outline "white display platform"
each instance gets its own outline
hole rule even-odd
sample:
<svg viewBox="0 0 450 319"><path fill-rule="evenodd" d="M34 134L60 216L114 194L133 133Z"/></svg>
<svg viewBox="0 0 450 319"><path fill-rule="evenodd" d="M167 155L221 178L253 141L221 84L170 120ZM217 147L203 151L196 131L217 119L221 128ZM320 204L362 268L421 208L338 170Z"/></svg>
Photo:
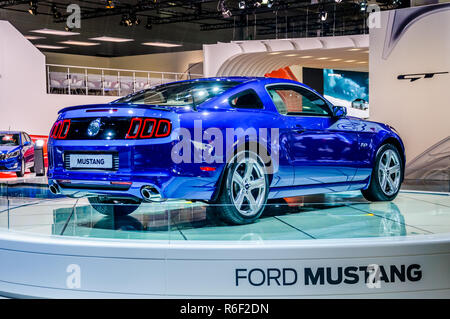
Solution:
<svg viewBox="0 0 450 319"><path fill-rule="evenodd" d="M158 298L162 297L227 298L243 297L324 298L337 297L352 298L450 298L450 234L358 239L327 239L292 241L237 242L231 241L183 242L74 238L34 235L12 231L0 231L0 295L8 297L81 298ZM363 267L376 263L382 269L379 285L366 283ZM342 270L343 277L339 280L338 272Z"/></svg>

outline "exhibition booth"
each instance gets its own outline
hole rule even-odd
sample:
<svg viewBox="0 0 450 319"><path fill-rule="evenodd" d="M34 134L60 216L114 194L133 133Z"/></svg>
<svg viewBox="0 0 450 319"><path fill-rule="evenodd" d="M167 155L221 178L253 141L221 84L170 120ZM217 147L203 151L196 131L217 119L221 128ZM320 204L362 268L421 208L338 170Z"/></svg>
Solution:
<svg viewBox="0 0 450 319"><path fill-rule="evenodd" d="M0 170L0 296L11 298L414 298L450 298L450 269L449 108L450 62L449 57L450 4L440 4L379 12L379 25L366 34L258 40L240 40L203 45L203 50L108 58L73 56L51 52L44 54L7 21L0 21L0 134L7 143L18 134L25 140L19 147L33 146L42 151L42 164L47 173L44 177L27 170L23 172ZM352 171L332 166L334 176L347 176L348 184L318 182L313 188L304 187L302 196L286 197L277 194L291 194L292 187L283 183L285 177L281 172L269 181L274 185L282 184L278 190L267 192L263 215L250 223L230 223L217 214L236 204L200 198L216 185L205 177L219 175L219 166L202 163L201 172L179 181L173 192L192 184L199 197L166 199L164 195L175 176L152 172L155 187L142 184L146 172L134 170L143 199L139 203L114 201L94 202L88 197L88 176L78 191L71 193L70 170L82 175L83 168L72 166L72 148L58 165L53 158L71 143L80 148L93 144L89 137L98 133L103 111L122 118L132 113L133 118L123 132L126 142L137 146L133 153L136 163L150 163L157 167L165 165L161 157L138 150L143 144L131 140L135 122L140 121L134 138L152 122L151 133L167 139L181 120L160 104L150 118L138 101L133 109L125 109L121 103L106 104L124 96L129 100L159 85L205 77L218 81L242 81L240 77L279 78L301 82L335 106L344 106L346 111L340 118L355 120L339 125L338 137L350 145L347 125L359 128L357 147L347 152L369 152L377 142L366 138L371 131L382 130L372 121L384 123L382 129L402 138L405 153L399 155L395 166L384 170L404 168L392 200L368 201L352 179L365 173L363 165ZM102 194L134 189L136 180L123 178L120 171L101 178ZM60 114L95 113L86 125L86 138L82 125ZM106 138L95 145L101 154L110 145L119 149L117 141ZM113 155L110 168L123 165L125 158ZM317 152L333 152L333 143L317 147ZM257 171L244 183L246 190L259 175ZM332 127L320 135L322 140L331 139ZM118 216L125 206L132 206L132 214ZM299 168L291 179L307 178ZM70 125L78 132L80 140L69 135ZM157 116L167 113L167 128ZM299 138L291 144L293 148L304 142ZM299 134L311 134L298 125ZM214 107L219 110L223 102L217 101ZM90 105L84 108L69 108L75 105ZM312 137L310 147L320 142ZM201 149L208 149L208 143L200 143ZM306 173L315 173L313 164ZM65 175L56 171L59 164ZM269 89L272 82L263 82ZM303 101L302 110L309 105ZM117 214L104 214L102 210Z"/></svg>

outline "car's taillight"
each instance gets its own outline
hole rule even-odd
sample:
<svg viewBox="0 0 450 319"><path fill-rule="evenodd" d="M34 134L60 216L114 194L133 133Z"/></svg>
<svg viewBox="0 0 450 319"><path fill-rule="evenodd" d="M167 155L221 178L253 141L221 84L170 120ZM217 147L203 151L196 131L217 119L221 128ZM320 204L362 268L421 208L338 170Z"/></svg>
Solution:
<svg viewBox="0 0 450 319"><path fill-rule="evenodd" d="M70 128L70 123L71 123L70 119L66 119L68 120L62 120L55 122L50 132L50 137L54 139L64 139L66 138Z"/></svg>
<svg viewBox="0 0 450 319"><path fill-rule="evenodd" d="M126 137L128 139L133 139L140 138L144 139L149 138L160 138L169 136L171 132L171 122L166 119L144 118L132 118Z"/></svg>
<svg viewBox="0 0 450 319"><path fill-rule="evenodd" d="M130 125L128 132L126 136L127 139L132 139L137 138L141 127L142 121L142 119L140 118L133 118Z"/></svg>
<svg viewBox="0 0 450 319"><path fill-rule="evenodd" d="M155 135L155 137L166 137L170 135L171 129L171 122L165 119L161 119L158 123Z"/></svg>

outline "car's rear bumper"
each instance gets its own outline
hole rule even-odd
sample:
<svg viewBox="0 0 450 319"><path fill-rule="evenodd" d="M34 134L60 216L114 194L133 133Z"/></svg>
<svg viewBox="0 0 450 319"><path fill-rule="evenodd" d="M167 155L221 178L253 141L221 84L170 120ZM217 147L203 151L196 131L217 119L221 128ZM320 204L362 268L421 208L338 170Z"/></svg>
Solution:
<svg viewBox="0 0 450 319"><path fill-rule="evenodd" d="M147 177L138 181L134 180L124 181L124 179L116 180L101 180L65 178L53 176L57 178L49 178L49 185L56 185L60 194L73 197L95 196L102 195L113 197L135 197L140 199L144 199L141 192L144 187L148 187L156 189L161 198L172 198L204 200L210 200L212 197L216 188L217 179L205 177Z"/></svg>

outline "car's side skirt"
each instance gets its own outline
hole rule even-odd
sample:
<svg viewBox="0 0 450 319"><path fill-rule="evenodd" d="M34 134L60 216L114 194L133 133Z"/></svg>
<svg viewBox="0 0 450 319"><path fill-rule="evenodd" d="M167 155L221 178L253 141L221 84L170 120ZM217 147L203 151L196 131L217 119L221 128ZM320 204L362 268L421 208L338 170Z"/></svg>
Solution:
<svg viewBox="0 0 450 319"><path fill-rule="evenodd" d="M269 192L269 199L274 199L279 198L299 196L316 194L325 193L345 191L362 189L366 187L370 179L367 179L363 181L336 183L323 184L305 185L282 187L271 188Z"/></svg>

